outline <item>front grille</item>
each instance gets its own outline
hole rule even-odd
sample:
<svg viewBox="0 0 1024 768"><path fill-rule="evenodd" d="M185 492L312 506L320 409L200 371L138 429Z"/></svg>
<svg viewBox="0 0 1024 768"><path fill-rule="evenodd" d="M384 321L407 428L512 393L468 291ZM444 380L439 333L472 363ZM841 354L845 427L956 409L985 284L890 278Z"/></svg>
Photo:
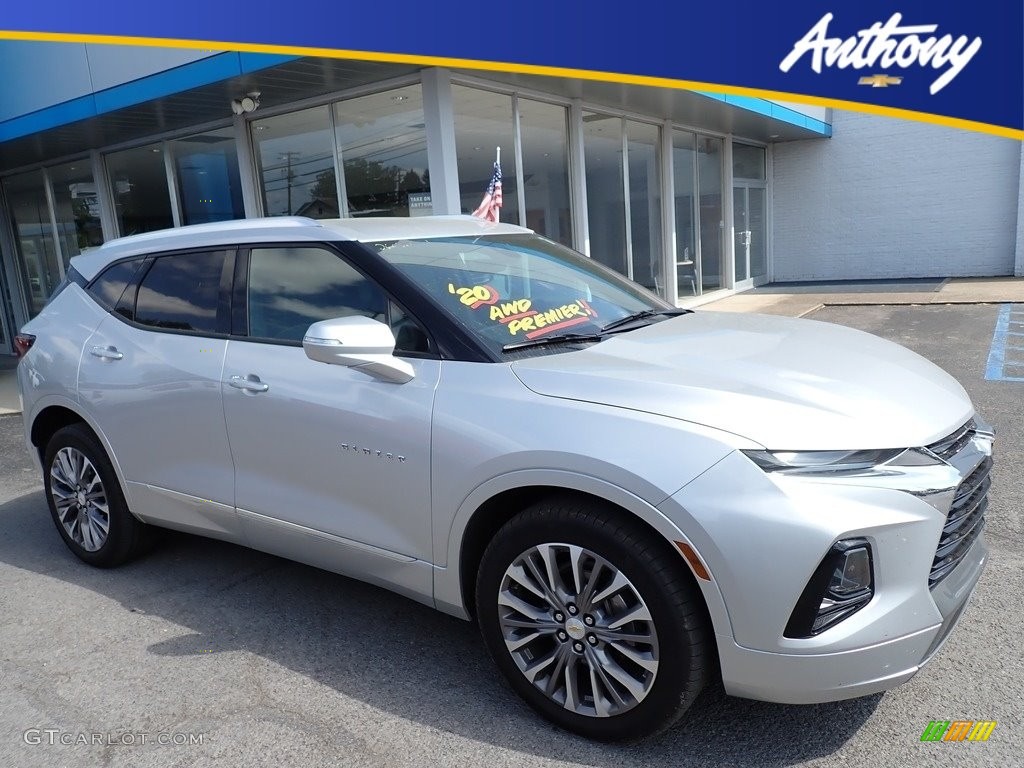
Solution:
<svg viewBox="0 0 1024 768"><path fill-rule="evenodd" d="M987 495L991 484L990 474L992 466L992 457L986 457L982 463L958 486L941 535L929 577L929 587L934 588L962 561L983 529L988 501Z"/></svg>
<svg viewBox="0 0 1024 768"><path fill-rule="evenodd" d="M961 451L972 438L976 426L973 418L957 430L945 438L927 446L927 449L941 458L942 460L947 461Z"/></svg>

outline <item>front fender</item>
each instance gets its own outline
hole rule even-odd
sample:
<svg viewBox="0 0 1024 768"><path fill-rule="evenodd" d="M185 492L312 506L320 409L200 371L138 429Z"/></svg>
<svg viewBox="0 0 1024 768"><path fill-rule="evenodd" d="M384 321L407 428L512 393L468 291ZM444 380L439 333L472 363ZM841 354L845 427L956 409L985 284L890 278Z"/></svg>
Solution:
<svg viewBox="0 0 1024 768"><path fill-rule="evenodd" d="M502 474L478 485L467 497L454 516L446 544L448 567L434 569L434 591L435 605L438 609L462 618L469 618L469 612L463 601L462 582L464 575L460 573L461 549L465 534L470 522L487 501L506 491L530 487L547 487L586 493L605 500L634 515L672 544L675 550L675 542L683 542L696 549L686 534L652 504L626 489L595 476L555 469L523 469ZM695 575L695 580L701 591L717 635L720 628L728 633L729 623L722 596L715 581L703 580ZM680 554L681 562L687 562Z"/></svg>

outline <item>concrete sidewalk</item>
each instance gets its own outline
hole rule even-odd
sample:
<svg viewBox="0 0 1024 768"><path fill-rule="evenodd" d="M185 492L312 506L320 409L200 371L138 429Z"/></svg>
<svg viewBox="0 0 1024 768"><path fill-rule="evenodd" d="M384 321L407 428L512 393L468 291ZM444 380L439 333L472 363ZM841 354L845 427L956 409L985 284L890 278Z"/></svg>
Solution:
<svg viewBox="0 0 1024 768"><path fill-rule="evenodd" d="M705 310L774 314L800 318L824 306L849 305L907 305L1024 303L1024 277L999 277L995 278L957 278L946 281L936 291L891 291L867 292L859 288L855 291L843 292L841 283L829 286L827 292L815 293L796 293L760 292L756 289L740 293L701 305Z"/></svg>
<svg viewBox="0 0 1024 768"><path fill-rule="evenodd" d="M1024 278L1001 277L949 279L936 290L901 292L891 290L874 293L864 291L862 285L857 290L844 292L841 283L828 286L828 292L816 293L794 293L760 292L755 289L701 305L701 309L717 311L760 313L801 317L825 306L848 305L911 305L1024 303ZM21 412L15 384L14 368L17 361L12 357L0 357L0 415Z"/></svg>

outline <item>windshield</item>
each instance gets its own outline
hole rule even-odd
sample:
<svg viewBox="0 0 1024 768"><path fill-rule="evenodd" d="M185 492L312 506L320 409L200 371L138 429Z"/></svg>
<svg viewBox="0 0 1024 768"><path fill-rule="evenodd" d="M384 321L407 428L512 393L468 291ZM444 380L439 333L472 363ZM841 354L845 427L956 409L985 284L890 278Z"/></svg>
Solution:
<svg viewBox="0 0 1024 768"><path fill-rule="evenodd" d="M537 235L524 233L476 237L459 237L367 243L384 258L409 277L495 353L500 353L509 344L563 335L594 334L615 320L648 310L659 311L673 308L655 295L584 256Z"/></svg>

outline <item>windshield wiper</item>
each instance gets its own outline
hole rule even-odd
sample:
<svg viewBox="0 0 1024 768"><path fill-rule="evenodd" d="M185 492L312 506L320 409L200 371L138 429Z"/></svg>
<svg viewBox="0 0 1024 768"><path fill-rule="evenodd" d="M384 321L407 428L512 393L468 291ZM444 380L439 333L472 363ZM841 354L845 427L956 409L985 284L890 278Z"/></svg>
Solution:
<svg viewBox="0 0 1024 768"><path fill-rule="evenodd" d="M677 309L653 309L643 310L612 321L601 328L601 332L605 333L619 328L635 321L657 316L676 316L691 313L693 310Z"/></svg>
<svg viewBox="0 0 1024 768"><path fill-rule="evenodd" d="M569 333L553 336L545 337L506 344L502 348L502 352L507 352L521 349L555 344L587 342L597 342L602 341L604 337L602 333L588 334Z"/></svg>

